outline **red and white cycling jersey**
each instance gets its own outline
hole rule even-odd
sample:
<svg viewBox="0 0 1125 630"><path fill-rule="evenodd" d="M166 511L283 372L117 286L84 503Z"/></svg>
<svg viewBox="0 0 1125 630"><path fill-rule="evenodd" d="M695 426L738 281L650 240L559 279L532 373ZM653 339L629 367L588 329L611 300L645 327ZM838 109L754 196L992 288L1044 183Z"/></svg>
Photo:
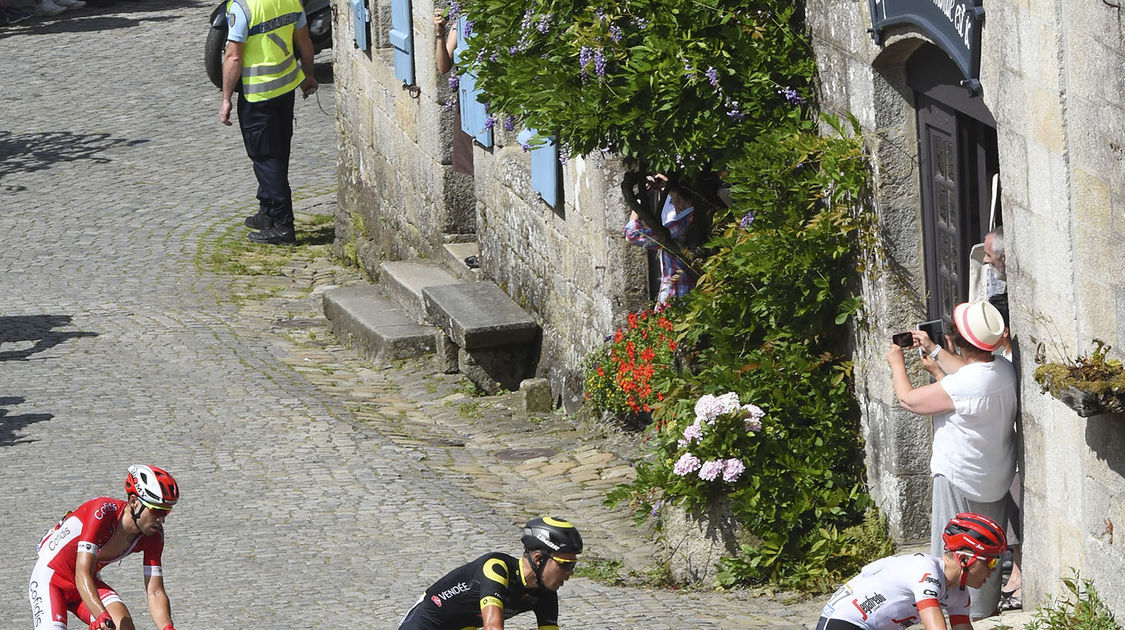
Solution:
<svg viewBox="0 0 1125 630"><path fill-rule="evenodd" d="M911 554L884 558L866 565L861 572L838 589L823 609L822 616L829 619L838 619L868 630L893 630L922 622L918 611L939 605L949 615L951 626L969 622L969 591L955 587L947 589L942 559L925 554Z"/></svg>
<svg viewBox="0 0 1125 630"><path fill-rule="evenodd" d="M127 501L106 497L100 497L86 502L63 518L58 525L47 532L38 546L39 562L46 562L54 574L53 580L73 584L78 552L98 554L100 549L113 535L119 526L120 516L127 507ZM98 556L95 573L107 565L133 553L143 552L144 576L162 576L161 559L164 543L162 531L155 535L138 537L120 556L112 558Z"/></svg>

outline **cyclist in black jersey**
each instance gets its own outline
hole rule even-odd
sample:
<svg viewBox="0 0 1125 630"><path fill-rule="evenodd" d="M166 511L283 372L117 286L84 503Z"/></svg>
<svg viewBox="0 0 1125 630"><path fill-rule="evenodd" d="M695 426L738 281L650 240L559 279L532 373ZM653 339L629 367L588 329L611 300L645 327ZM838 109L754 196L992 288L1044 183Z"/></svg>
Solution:
<svg viewBox="0 0 1125 630"><path fill-rule="evenodd" d="M583 547L582 538L574 525L561 519L544 517L532 519L525 525L521 540L525 549L519 559L500 552L487 553L473 561L453 570L429 587L419 601L400 622L399 630L462 630L468 628L483 628L487 630L502 630L506 619L527 611L535 611L539 630L558 630L558 602L557 591L572 574Z"/></svg>

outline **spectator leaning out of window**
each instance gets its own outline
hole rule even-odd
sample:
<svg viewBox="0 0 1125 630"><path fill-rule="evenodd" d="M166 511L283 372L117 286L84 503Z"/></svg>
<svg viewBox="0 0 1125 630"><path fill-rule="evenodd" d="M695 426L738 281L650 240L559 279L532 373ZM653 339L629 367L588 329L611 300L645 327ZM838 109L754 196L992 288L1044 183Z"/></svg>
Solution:
<svg viewBox="0 0 1125 630"><path fill-rule="evenodd" d="M660 287L656 303L656 310L662 309L670 299L686 295L695 285L698 279L681 260L666 250L652 238L653 231L645 225L635 212L631 212L624 229L624 236L628 243L647 249L660 249ZM694 217L695 203L693 195L685 188L676 184L668 183L661 175L651 181L651 185L657 187L666 186L667 194L661 213L661 221L677 244L688 247Z"/></svg>

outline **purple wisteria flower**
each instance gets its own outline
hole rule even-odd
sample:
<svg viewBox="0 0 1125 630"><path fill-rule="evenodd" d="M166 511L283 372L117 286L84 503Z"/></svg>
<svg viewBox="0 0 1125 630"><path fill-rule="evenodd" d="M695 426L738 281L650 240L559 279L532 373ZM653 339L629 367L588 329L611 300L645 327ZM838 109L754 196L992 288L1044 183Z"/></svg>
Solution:
<svg viewBox="0 0 1125 630"><path fill-rule="evenodd" d="M650 515L651 516L655 517L664 503L662 499L656 502L653 506Z"/></svg>
<svg viewBox="0 0 1125 630"><path fill-rule="evenodd" d="M710 460L701 465L698 474L700 478L706 481L711 481L718 477L724 470L724 464L723 460L714 461Z"/></svg>
<svg viewBox="0 0 1125 630"><path fill-rule="evenodd" d="M568 144L563 144L558 147L559 160L560 164L565 164L570 159L571 155L571 149Z"/></svg>
<svg viewBox="0 0 1125 630"><path fill-rule="evenodd" d="M709 67L705 73L711 86L717 89L719 88L718 71L713 67Z"/></svg>
<svg viewBox="0 0 1125 630"><path fill-rule="evenodd" d="M549 13L540 17L537 24L537 29L541 34L545 34L549 32L551 25L553 17L553 13Z"/></svg>
<svg viewBox="0 0 1125 630"><path fill-rule="evenodd" d="M599 77L604 77L606 70L606 60L604 54L604 49L600 48L596 50L595 49L593 58L594 64L595 75Z"/></svg>
<svg viewBox="0 0 1125 630"><path fill-rule="evenodd" d="M696 73L694 68L689 62L685 60L684 63L685 78L689 81L693 81L696 77Z"/></svg>
<svg viewBox="0 0 1125 630"><path fill-rule="evenodd" d="M618 44L622 40L623 36L623 31L621 27L615 24L611 24L608 29L611 40Z"/></svg>
<svg viewBox="0 0 1125 630"><path fill-rule="evenodd" d="M633 18L634 25L638 27L638 28L642 30L646 29L650 22L649 20L643 17L638 17Z"/></svg>
<svg viewBox="0 0 1125 630"><path fill-rule="evenodd" d="M786 100L790 105L798 105L804 103L805 99L798 94L797 90L791 87L786 87L778 91Z"/></svg>
<svg viewBox="0 0 1125 630"><path fill-rule="evenodd" d="M503 127L505 131L513 131L515 127L516 122L516 118L511 115L506 115L503 122Z"/></svg>
<svg viewBox="0 0 1125 630"><path fill-rule="evenodd" d="M492 62L497 62L499 58L499 56L498 52L494 51L492 51L489 57L489 61Z"/></svg>
<svg viewBox="0 0 1125 630"><path fill-rule="evenodd" d="M472 35L475 22L470 19L466 19L464 23L464 27L465 37L467 38Z"/></svg>
<svg viewBox="0 0 1125 630"><path fill-rule="evenodd" d="M606 20L606 16L605 9L599 6L595 11L596 16L598 17L600 22L604 24Z"/></svg>
<svg viewBox="0 0 1125 630"><path fill-rule="evenodd" d="M674 466L673 473L679 476L685 476L700 469L701 461L689 452L686 452L679 458Z"/></svg>
<svg viewBox="0 0 1125 630"><path fill-rule="evenodd" d="M449 14L448 19L452 21L456 19L460 16L462 9L460 2L457 0L451 0L449 7Z"/></svg>
<svg viewBox="0 0 1125 630"><path fill-rule="evenodd" d="M726 104L728 110L726 113L727 116L737 121L743 120L745 116L740 110L738 101L727 99Z"/></svg>
<svg viewBox="0 0 1125 630"><path fill-rule="evenodd" d="M586 66L590 63L593 58L593 50L587 46L582 46L580 50L579 58L580 74L584 79L587 75L586 70Z"/></svg>
<svg viewBox="0 0 1125 630"><path fill-rule="evenodd" d="M454 90L458 89L460 78L458 74L451 72L448 79L448 83L450 88Z"/></svg>
<svg viewBox="0 0 1125 630"><path fill-rule="evenodd" d="M490 130L493 129L495 122L495 117L490 115L486 117L484 124L486 130Z"/></svg>
<svg viewBox="0 0 1125 630"><path fill-rule="evenodd" d="M523 152L528 152L532 149L529 141L524 141L520 144ZM611 338L611 336L607 336L605 341L609 341Z"/></svg>
<svg viewBox="0 0 1125 630"><path fill-rule="evenodd" d="M745 230L749 229L756 217L756 213L751 210L746 213L742 218L739 224L740 229Z"/></svg>
<svg viewBox="0 0 1125 630"><path fill-rule="evenodd" d="M508 52L513 55L517 53L520 49L516 46L514 45L509 47Z"/></svg>
<svg viewBox="0 0 1125 630"><path fill-rule="evenodd" d="M733 482L737 480L745 470L745 465L739 460L735 458L731 458L726 460L723 465L723 470L722 472L723 480L727 482Z"/></svg>

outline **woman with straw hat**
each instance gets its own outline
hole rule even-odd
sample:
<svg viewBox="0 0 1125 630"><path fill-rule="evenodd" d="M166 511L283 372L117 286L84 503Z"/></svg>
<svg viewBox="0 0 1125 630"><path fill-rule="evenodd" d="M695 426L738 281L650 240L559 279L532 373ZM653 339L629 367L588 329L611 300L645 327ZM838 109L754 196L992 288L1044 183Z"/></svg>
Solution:
<svg viewBox="0 0 1125 630"><path fill-rule="evenodd" d="M942 527L958 512L975 512L1001 522L1005 521L1006 496L1015 472L1015 450L1014 427L1017 404L1017 386L1015 370L1010 361L992 354L1001 345L1005 324L998 310L988 302L960 303L953 311L954 328L949 349L938 346L922 330L911 331L924 367L937 381L918 388L913 387L906 370L903 347L892 343L885 357L891 368L893 386L900 405L909 412L933 418L933 436L930 466L933 481L931 521L931 547L934 555L940 555ZM972 617L981 618L994 614L999 601L1001 576L997 571L983 586L972 593Z"/></svg>

